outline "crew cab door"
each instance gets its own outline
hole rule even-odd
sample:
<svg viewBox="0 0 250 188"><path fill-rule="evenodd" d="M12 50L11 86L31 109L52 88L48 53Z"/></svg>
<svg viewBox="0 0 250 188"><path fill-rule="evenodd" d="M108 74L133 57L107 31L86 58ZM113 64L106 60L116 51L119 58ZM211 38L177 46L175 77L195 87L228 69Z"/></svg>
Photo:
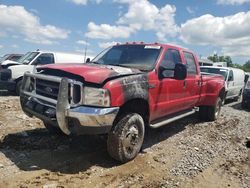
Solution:
<svg viewBox="0 0 250 188"><path fill-rule="evenodd" d="M185 95L185 99L184 103L187 108L191 108L195 106L199 100L200 96L201 81L201 77L197 67L198 63L197 65L194 55L192 53L183 51L183 53L187 68L187 77L184 81L184 85L185 85L184 89Z"/></svg>
<svg viewBox="0 0 250 188"><path fill-rule="evenodd" d="M156 107L154 110L154 116L156 119L185 109L187 108L186 104L184 103L186 96L185 88L184 84L184 80L177 80L173 78L174 76L174 70L175 64L180 63L182 63L182 61L179 50L175 49L167 49L165 52L163 59L160 65L161 68L161 66L168 70L165 75L167 74L169 78L167 78L159 79L157 99L156 100Z"/></svg>

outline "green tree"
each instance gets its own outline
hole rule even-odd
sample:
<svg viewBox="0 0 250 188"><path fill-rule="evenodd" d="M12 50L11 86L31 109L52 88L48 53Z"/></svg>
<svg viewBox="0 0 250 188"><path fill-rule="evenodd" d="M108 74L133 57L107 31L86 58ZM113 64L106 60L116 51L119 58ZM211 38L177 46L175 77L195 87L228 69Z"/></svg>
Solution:
<svg viewBox="0 0 250 188"><path fill-rule="evenodd" d="M244 71L249 72L250 72L250 60L249 60L242 66Z"/></svg>

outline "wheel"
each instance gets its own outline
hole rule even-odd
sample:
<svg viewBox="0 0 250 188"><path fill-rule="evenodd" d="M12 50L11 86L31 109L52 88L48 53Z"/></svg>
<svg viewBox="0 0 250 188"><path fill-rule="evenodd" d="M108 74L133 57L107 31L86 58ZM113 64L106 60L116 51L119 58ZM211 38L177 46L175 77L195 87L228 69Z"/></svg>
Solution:
<svg viewBox="0 0 250 188"><path fill-rule="evenodd" d="M242 99L242 92L241 90L238 96L233 99L236 101L241 101Z"/></svg>
<svg viewBox="0 0 250 188"><path fill-rule="evenodd" d="M22 80L19 80L16 84L16 88L15 92L17 96L18 95L19 97L20 93L20 92L22 84Z"/></svg>
<svg viewBox="0 0 250 188"><path fill-rule="evenodd" d="M138 114L136 113L133 113L121 116L111 131L108 136L107 145L107 149L110 156L115 159L123 163L124 163L131 160L136 157L140 150L143 143L145 130L143 118Z"/></svg>
<svg viewBox="0 0 250 188"><path fill-rule="evenodd" d="M222 103L222 101L220 97L218 97L216 102L215 106L204 106L200 107L199 111L199 115L202 120L208 121L212 121L217 120L220 115Z"/></svg>
<svg viewBox="0 0 250 188"><path fill-rule="evenodd" d="M243 109L247 108L246 102L245 104L242 100L241 105L241 106Z"/></svg>
<svg viewBox="0 0 250 188"><path fill-rule="evenodd" d="M60 129L60 128L53 125L47 122L43 122L43 123L45 127L48 131L49 133L54 134L62 135L63 133Z"/></svg>

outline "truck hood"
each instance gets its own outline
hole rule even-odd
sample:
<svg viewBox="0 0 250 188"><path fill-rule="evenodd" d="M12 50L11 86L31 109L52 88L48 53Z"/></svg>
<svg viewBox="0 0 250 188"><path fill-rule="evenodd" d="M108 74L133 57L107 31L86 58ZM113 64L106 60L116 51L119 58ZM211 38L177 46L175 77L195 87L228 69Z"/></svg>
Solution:
<svg viewBox="0 0 250 188"><path fill-rule="evenodd" d="M64 65L66 64L54 65L49 65L38 67L37 68L38 72L42 70L46 71L47 70L55 70L73 74L81 77L87 82L91 83L100 84L104 83L107 79L111 79L122 76L132 75L142 73L141 71L137 69L121 67L117 66L106 65L86 64L70 64Z"/></svg>
<svg viewBox="0 0 250 188"><path fill-rule="evenodd" d="M9 60L7 60L3 61L0 65L0 69L5 69L12 66L19 65L23 65L19 63L18 62Z"/></svg>

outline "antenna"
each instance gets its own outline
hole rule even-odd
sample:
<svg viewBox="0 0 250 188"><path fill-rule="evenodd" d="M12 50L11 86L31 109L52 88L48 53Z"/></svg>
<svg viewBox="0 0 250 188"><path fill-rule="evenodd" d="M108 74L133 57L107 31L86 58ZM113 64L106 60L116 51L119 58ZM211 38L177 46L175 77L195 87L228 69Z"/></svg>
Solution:
<svg viewBox="0 0 250 188"><path fill-rule="evenodd" d="M86 41L84 55L84 62L86 62L86 58L87 50L88 42L88 38L86 38Z"/></svg>

